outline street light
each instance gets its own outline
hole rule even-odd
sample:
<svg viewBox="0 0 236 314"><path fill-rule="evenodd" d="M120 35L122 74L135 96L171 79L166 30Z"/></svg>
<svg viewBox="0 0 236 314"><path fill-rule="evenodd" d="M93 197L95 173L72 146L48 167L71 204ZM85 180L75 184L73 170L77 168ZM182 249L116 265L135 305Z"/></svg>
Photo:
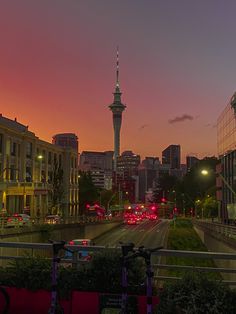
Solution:
<svg viewBox="0 0 236 314"><path fill-rule="evenodd" d="M235 199L236 197L236 193L232 186L230 184L222 174L218 172L213 171L213 172L216 176L220 177L220 178L224 183L226 187L230 190L234 197ZM218 218L222 218L224 222L225 220L225 216L224 212L222 212L222 216L221 217L220 211L220 207L218 207ZM201 169L201 174L205 176L207 176L209 173L209 171L205 169L203 169L202 171Z"/></svg>
<svg viewBox="0 0 236 314"><path fill-rule="evenodd" d="M221 173L218 173L214 172L214 174L218 175L229 189L233 194L236 198L236 193L228 182ZM209 175L209 171L205 169L203 169L202 171L201 169L201 174L205 176Z"/></svg>

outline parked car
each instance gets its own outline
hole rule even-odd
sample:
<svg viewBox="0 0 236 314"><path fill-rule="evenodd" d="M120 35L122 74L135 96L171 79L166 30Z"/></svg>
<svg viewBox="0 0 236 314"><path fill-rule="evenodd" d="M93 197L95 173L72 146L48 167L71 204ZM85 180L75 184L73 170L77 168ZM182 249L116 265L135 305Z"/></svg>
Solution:
<svg viewBox="0 0 236 314"><path fill-rule="evenodd" d="M68 245L73 245L86 246L90 246L92 245L92 241L89 239L73 239L75 240L68 241ZM88 261L90 260L92 256L91 255L88 251L84 250L79 250L78 253L78 259L84 261ZM68 258L72 258L72 252L68 251L66 251L65 257Z"/></svg>
<svg viewBox="0 0 236 314"><path fill-rule="evenodd" d="M8 217L6 223L6 227L14 227L31 226L32 224L31 217L29 215L25 214L13 214L13 215Z"/></svg>
<svg viewBox="0 0 236 314"><path fill-rule="evenodd" d="M47 215L45 218L45 223L48 224L58 224L62 222L62 218L58 215Z"/></svg>

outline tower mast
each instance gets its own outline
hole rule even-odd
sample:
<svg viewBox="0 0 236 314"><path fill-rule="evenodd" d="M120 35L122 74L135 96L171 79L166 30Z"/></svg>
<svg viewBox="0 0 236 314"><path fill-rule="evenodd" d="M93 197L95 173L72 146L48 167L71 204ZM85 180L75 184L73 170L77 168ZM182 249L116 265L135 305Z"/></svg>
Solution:
<svg viewBox="0 0 236 314"><path fill-rule="evenodd" d="M121 96L122 94L120 90L119 73L119 51L117 46L116 61L116 81L115 90L113 94L114 98L113 102L109 107L113 114L113 119L114 139L114 171L118 170L117 169L117 158L120 154L120 132L122 120L122 113L125 109L126 107L121 101Z"/></svg>

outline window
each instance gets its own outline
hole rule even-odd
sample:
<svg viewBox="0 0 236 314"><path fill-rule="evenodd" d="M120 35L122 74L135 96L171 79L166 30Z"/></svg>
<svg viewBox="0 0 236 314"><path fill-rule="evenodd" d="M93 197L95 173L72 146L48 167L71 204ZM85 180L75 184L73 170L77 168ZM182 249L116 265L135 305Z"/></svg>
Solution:
<svg viewBox="0 0 236 314"><path fill-rule="evenodd" d="M26 182L32 182L32 171L31 167L26 167Z"/></svg>
<svg viewBox="0 0 236 314"><path fill-rule="evenodd" d="M51 165L52 163L52 153L50 152L48 152L48 164Z"/></svg>
<svg viewBox="0 0 236 314"><path fill-rule="evenodd" d="M10 168L10 180L12 181L16 180L16 176L17 168L16 170L15 165L11 165Z"/></svg>
<svg viewBox="0 0 236 314"><path fill-rule="evenodd" d="M16 150L17 144L16 143L11 141L11 156L16 156Z"/></svg>
<svg viewBox="0 0 236 314"><path fill-rule="evenodd" d="M26 144L26 157L28 158L32 158L32 143L28 142Z"/></svg>

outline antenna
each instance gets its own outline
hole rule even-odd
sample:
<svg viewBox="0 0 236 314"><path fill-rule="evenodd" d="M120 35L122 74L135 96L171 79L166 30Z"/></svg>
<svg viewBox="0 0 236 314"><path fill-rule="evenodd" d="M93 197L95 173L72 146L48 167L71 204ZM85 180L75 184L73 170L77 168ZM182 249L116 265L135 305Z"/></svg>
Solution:
<svg viewBox="0 0 236 314"><path fill-rule="evenodd" d="M116 67L116 87L120 88L119 87L119 48L117 45L117 52Z"/></svg>

